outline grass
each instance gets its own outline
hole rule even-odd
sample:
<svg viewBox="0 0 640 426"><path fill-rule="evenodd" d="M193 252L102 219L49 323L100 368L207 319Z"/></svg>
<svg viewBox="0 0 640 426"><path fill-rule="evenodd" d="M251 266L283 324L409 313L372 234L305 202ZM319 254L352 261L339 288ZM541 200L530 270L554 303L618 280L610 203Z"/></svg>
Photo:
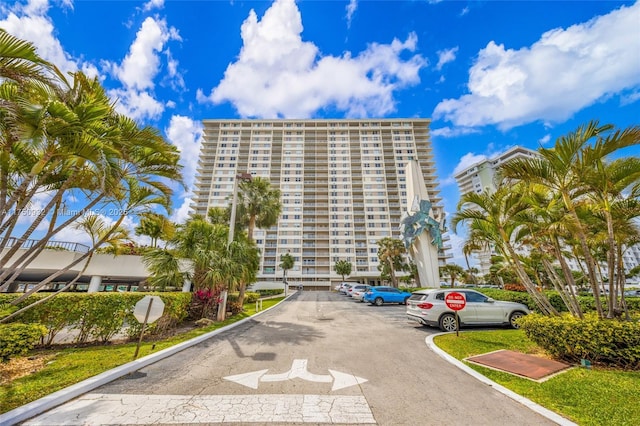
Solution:
<svg viewBox="0 0 640 426"><path fill-rule="evenodd" d="M108 370L132 361L137 342L120 344L60 349L56 348L36 350L29 354L30 358L44 358L44 366L35 372L0 385L0 413L4 413ZM138 358L143 357L220 328L256 314L255 304L245 304L243 312L206 327L198 328L163 340L143 342L140 348ZM263 300L263 310L280 302L284 297Z"/></svg>
<svg viewBox="0 0 640 426"><path fill-rule="evenodd" d="M587 426L604 425L628 426L640 424L640 371L625 371L594 367L592 369L574 368L540 383L509 374L464 362L470 367L503 386L581 425ZM502 349L507 349L539 355L544 353L519 330L493 330L491 331L477 331L461 333L459 337L451 334L436 337L435 342L439 347L459 360L471 356Z"/></svg>

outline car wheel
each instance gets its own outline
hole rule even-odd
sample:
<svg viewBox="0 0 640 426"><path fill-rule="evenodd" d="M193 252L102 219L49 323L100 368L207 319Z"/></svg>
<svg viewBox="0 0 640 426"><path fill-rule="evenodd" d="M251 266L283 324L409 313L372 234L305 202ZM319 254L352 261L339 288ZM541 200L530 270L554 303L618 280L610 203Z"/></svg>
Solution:
<svg viewBox="0 0 640 426"><path fill-rule="evenodd" d="M521 327L515 322L520 318L521 318L525 315L524 313L519 311L512 312L509 318L509 323L511 327L515 329L519 329Z"/></svg>
<svg viewBox="0 0 640 426"><path fill-rule="evenodd" d="M455 316L452 314L447 313L447 314L442 315L440 319L439 324L440 329L446 332L449 332L456 331L457 327Z"/></svg>
<svg viewBox="0 0 640 426"><path fill-rule="evenodd" d="M384 302L384 301L381 297L377 297L376 299L375 297L374 304L377 306L382 306Z"/></svg>

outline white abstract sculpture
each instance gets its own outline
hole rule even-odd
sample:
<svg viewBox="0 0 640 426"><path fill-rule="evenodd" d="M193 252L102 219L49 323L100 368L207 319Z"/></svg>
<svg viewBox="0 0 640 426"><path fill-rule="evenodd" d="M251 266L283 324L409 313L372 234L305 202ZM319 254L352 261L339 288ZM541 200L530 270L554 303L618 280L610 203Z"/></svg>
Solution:
<svg viewBox="0 0 640 426"><path fill-rule="evenodd" d="M438 252L442 247L442 232L444 232L444 212L433 209L420 167L416 160L412 160L406 165L407 187L407 207L401 222L402 239L417 268L421 287L439 288L439 275Z"/></svg>

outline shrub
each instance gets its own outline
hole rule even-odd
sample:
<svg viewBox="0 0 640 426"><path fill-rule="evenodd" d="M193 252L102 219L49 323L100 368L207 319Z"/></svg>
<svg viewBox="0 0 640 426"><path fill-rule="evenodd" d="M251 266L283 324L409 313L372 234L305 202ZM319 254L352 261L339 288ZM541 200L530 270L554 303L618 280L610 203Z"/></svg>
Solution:
<svg viewBox="0 0 640 426"><path fill-rule="evenodd" d="M244 303L255 303L261 296L261 294L260 293L250 292L246 292L245 295Z"/></svg>
<svg viewBox="0 0 640 426"><path fill-rule="evenodd" d="M510 291L525 292L527 291L524 285L514 283L504 284L504 290Z"/></svg>
<svg viewBox="0 0 640 426"><path fill-rule="evenodd" d="M141 325L132 314L135 304L146 294L137 293L62 293L47 301L24 312L16 320L25 323L38 323L43 325L48 329L43 343L50 346L58 332L65 328L75 329L79 331L78 342L84 342L92 338L106 343L125 326L128 326L127 333L131 336L139 335ZM187 314L187 309L192 297L191 293L159 293L165 305L165 309L163 317L149 328L150 333L163 332L184 320ZM21 308L47 296L46 294L34 294L17 306Z"/></svg>
<svg viewBox="0 0 640 426"><path fill-rule="evenodd" d="M596 363L612 366L633 369L640 369L640 321L601 320L595 314L590 313L582 321L566 314L558 317L548 317L537 314L529 315L519 320L522 329L528 337L554 357L573 363L578 363L583 359Z"/></svg>
<svg viewBox="0 0 640 426"><path fill-rule="evenodd" d="M13 357L20 356L25 354L34 347L47 332L47 328L40 324L33 324L12 323L8 324L0 324L0 362L6 362Z"/></svg>

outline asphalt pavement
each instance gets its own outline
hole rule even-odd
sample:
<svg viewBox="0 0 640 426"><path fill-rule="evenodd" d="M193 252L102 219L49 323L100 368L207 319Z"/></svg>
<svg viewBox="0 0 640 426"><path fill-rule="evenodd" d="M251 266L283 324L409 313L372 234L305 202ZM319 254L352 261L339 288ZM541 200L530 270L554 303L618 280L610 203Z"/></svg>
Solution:
<svg viewBox="0 0 640 426"><path fill-rule="evenodd" d="M235 327L230 327L194 345L89 391L75 399L25 422L29 425L183 424L367 424L390 425L537 425L572 424L524 399L510 393L474 372L465 373L454 360L435 352L425 344L425 339L439 331L407 322L402 305L387 305L380 307L357 303L336 292L298 292L276 307Z"/></svg>

